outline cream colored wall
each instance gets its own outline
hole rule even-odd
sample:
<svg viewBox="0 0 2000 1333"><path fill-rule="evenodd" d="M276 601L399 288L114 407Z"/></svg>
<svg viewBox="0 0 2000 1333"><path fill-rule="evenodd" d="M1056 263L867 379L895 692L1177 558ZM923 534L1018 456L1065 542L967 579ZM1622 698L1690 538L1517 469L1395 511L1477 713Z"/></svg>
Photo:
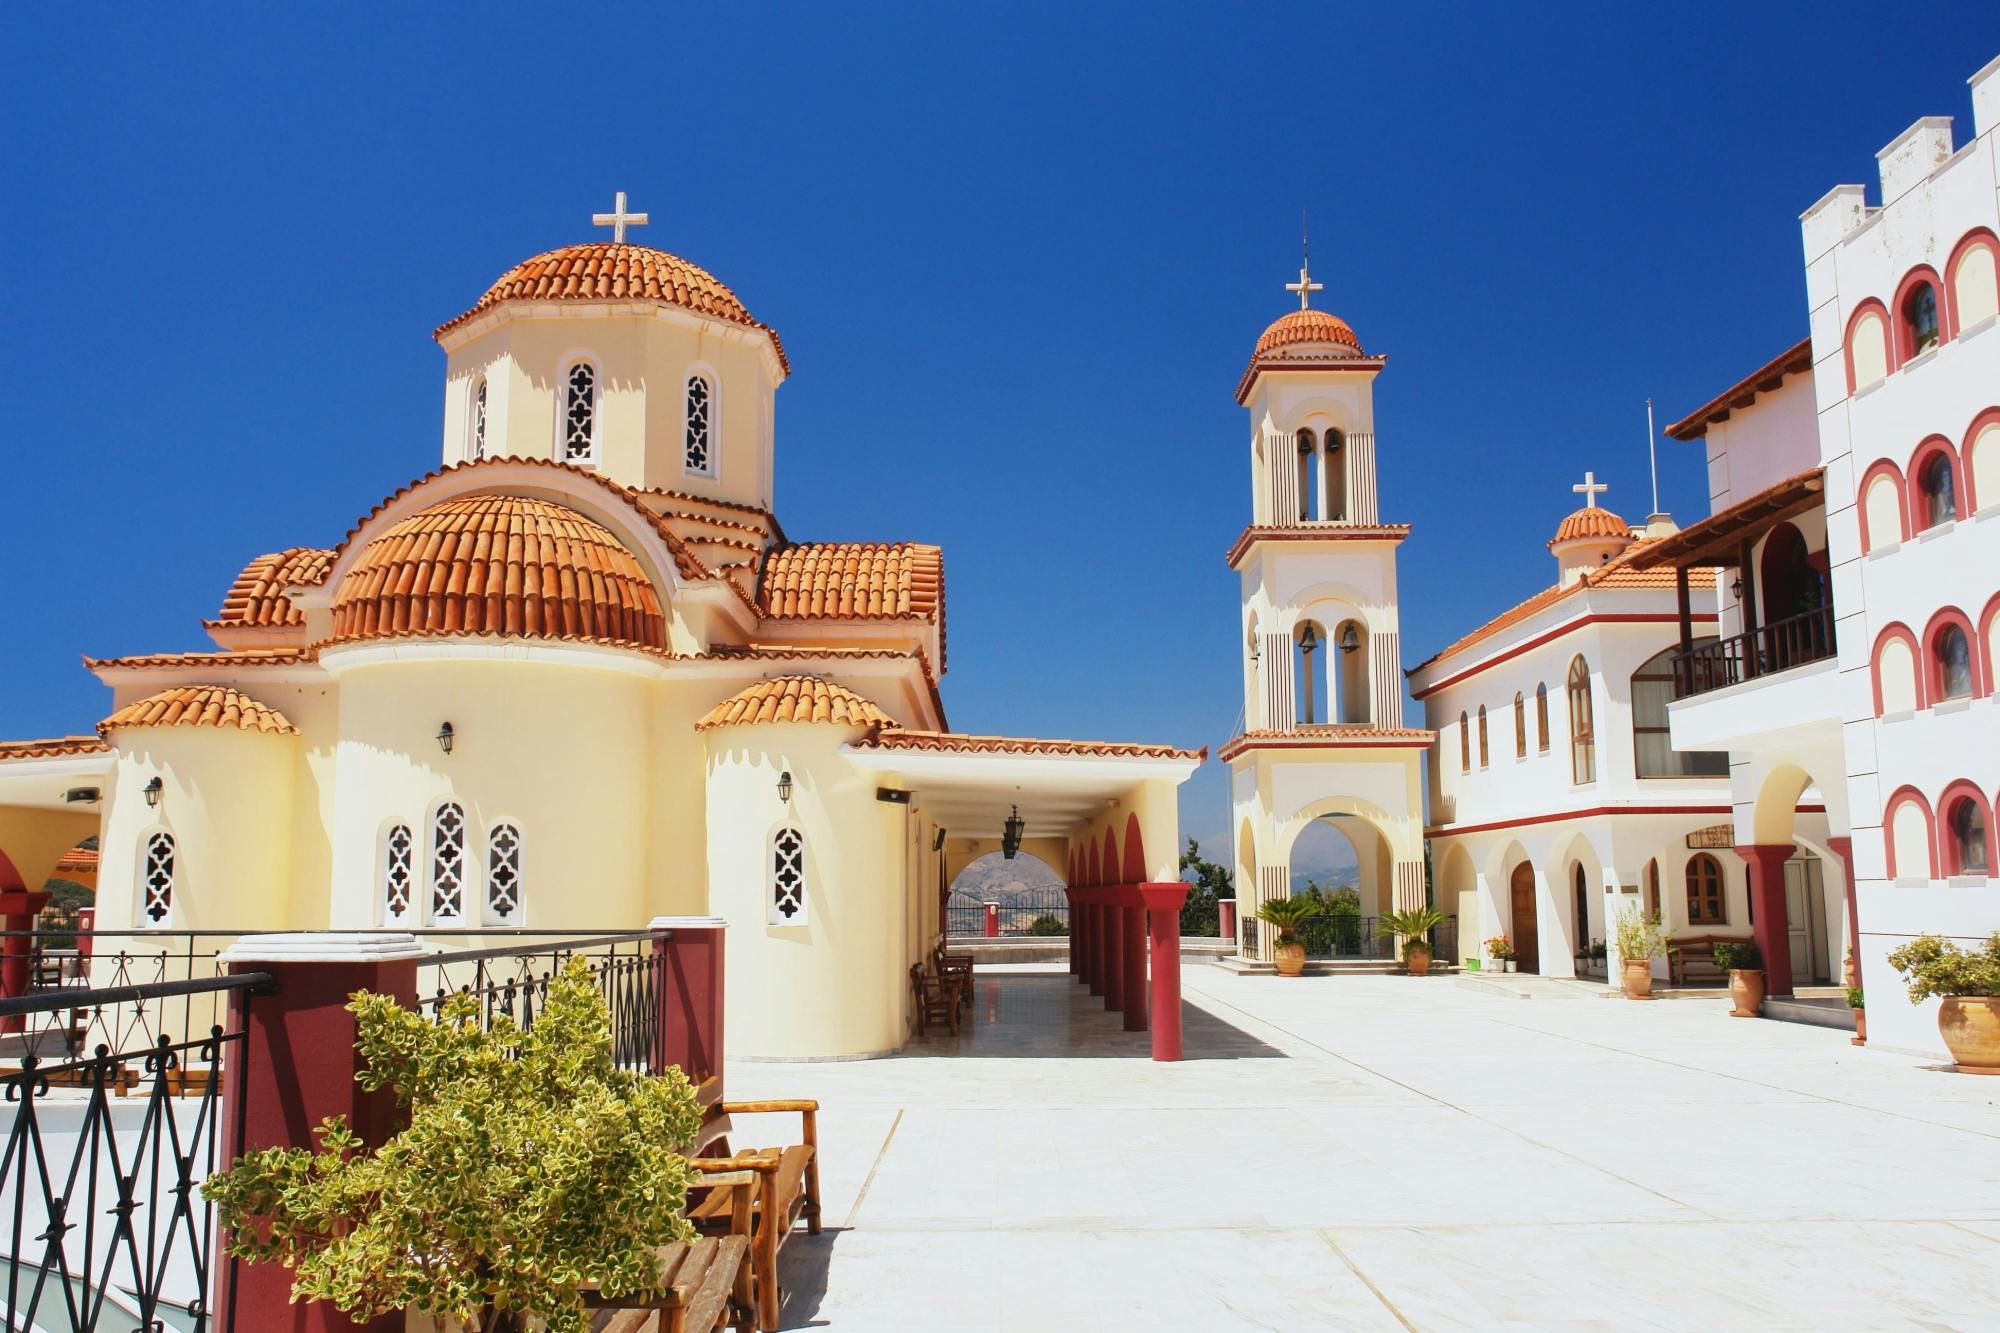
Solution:
<svg viewBox="0 0 2000 1333"><path fill-rule="evenodd" d="M875 775L854 770L838 752L842 744L859 738L861 731L807 723L724 728L707 733L709 910L727 920L727 1053L760 1058L830 1058L878 1055L900 1048L906 1035L909 897L909 806L877 801ZM772 837L788 822L805 834L808 909L804 925L769 924ZM789 809L777 798L777 775L788 768L796 782Z"/></svg>
<svg viewBox="0 0 2000 1333"><path fill-rule="evenodd" d="M1068 846L1082 848L1086 856L1092 844L1102 848L1107 829L1112 833L1122 866L1128 818L1137 815L1147 869L1146 882L1168 882L1180 879L1179 865L1180 841L1178 815L1178 784L1172 779L1151 779L1138 783L1089 824L1086 831L1069 839ZM1106 879L1116 884L1128 881L1126 875L1111 876L1107 871ZM1059 873L1066 873L1066 864L1052 861Z"/></svg>
<svg viewBox="0 0 2000 1333"><path fill-rule="evenodd" d="M86 806L76 810L57 811L38 808L0 807L0 854L4 854L22 878L22 887L39 890L50 876L60 858L80 841L101 831L101 817L95 808Z"/></svg>

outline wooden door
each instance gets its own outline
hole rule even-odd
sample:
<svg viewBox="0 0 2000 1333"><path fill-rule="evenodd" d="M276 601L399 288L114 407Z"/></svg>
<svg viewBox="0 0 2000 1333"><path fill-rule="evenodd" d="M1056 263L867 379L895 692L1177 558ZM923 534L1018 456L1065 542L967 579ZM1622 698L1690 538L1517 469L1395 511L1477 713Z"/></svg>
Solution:
<svg viewBox="0 0 2000 1333"><path fill-rule="evenodd" d="M1517 972L1539 974L1539 955L1535 876L1530 864L1524 861L1513 870L1510 881L1512 909L1512 941L1515 950Z"/></svg>
<svg viewBox="0 0 2000 1333"><path fill-rule="evenodd" d="M1826 970L1822 961L1826 958L1823 894L1823 882L1817 857L1794 857L1784 864L1788 936L1792 976L1794 984L1812 984L1826 980Z"/></svg>

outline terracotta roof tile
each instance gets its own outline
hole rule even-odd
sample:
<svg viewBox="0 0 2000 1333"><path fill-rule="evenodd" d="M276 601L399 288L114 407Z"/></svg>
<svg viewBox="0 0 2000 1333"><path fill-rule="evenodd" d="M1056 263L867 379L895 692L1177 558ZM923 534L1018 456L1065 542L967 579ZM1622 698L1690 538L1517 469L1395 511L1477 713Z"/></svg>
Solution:
<svg viewBox="0 0 2000 1333"><path fill-rule="evenodd" d="M1631 540L1634 534L1630 526L1616 514L1595 505L1590 505L1572 512L1563 519L1548 545L1552 549L1557 545L1577 539L1617 538Z"/></svg>
<svg viewBox="0 0 2000 1333"><path fill-rule="evenodd" d="M940 547L909 543L813 543L785 547L773 552L766 563L759 597L766 614L781 617L844 619L921 618L937 621L943 608L943 579Z"/></svg>
<svg viewBox="0 0 2000 1333"><path fill-rule="evenodd" d="M122 727L179 726L217 727L282 735L298 735L297 729L280 712L225 686L187 686L173 688L123 706L97 726L101 735Z"/></svg>
<svg viewBox="0 0 2000 1333"><path fill-rule="evenodd" d="M1304 309L1287 313L1271 323L1258 338L1252 358L1264 356L1282 347L1303 343L1335 343L1362 351L1358 337L1345 321L1327 311L1315 309Z"/></svg>
<svg viewBox="0 0 2000 1333"><path fill-rule="evenodd" d="M1342 724L1318 724L1298 727L1290 731L1251 729L1237 735L1220 748L1219 757L1225 761L1248 750L1265 748L1380 747L1427 747L1436 737L1430 729Z"/></svg>
<svg viewBox="0 0 2000 1333"><path fill-rule="evenodd" d="M271 627L304 627L305 617L283 594L286 588L296 586L317 586L325 581L336 552L326 549L300 547L258 556L246 565L227 593L220 611L211 625Z"/></svg>
<svg viewBox="0 0 2000 1333"><path fill-rule="evenodd" d="M318 655L312 648L286 648L187 652L135 655L112 658L83 657L83 663L90 671L142 668L179 668L199 666L287 666L313 662Z"/></svg>
<svg viewBox="0 0 2000 1333"><path fill-rule="evenodd" d="M535 497L483 494L446 500L399 521L371 540L341 581L332 601L332 641L423 633L600 638L652 648L667 648L666 630L659 597L633 555L604 527L559 504Z"/></svg>
<svg viewBox="0 0 2000 1333"><path fill-rule="evenodd" d="M724 700L695 723L697 732L727 726L773 723L818 723L873 728L896 726L895 721L875 704L852 691L818 677L795 675L764 680Z"/></svg>
<svg viewBox="0 0 2000 1333"><path fill-rule="evenodd" d="M1205 760L1207 749L1188 750L1166 745L973 735L957 733L887 730L861 744L867 749L1082 757Z"/></svg>
<svg viewBox="0 0 2000 1333"><path fill-rule="evenodd" d="M0 761L23 759L57 758L108 752L111 747L98 736L68 736L55 738L9 741L0 741Z"/></svg>

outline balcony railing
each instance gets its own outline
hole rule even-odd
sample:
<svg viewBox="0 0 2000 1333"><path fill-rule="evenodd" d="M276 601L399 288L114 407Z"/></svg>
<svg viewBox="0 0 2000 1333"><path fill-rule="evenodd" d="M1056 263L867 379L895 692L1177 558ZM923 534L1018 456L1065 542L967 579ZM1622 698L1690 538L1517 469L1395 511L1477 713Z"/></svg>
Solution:
<svg viewBox="0 0 2000 1333"><path fill-rule="evenodd" d="M1708 643L1674 657L1674 693L1678 700L1832 657L1835 650L1833 608L1829 605L1762 626L1755 630Z"/></svg>

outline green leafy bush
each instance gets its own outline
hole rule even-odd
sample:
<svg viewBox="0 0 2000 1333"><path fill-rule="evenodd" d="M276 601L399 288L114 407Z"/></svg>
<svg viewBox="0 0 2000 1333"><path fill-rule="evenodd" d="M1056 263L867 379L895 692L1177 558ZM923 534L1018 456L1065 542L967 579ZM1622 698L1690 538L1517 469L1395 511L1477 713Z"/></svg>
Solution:
<svg viewBox="0 0 2000 1333"><path fill-rule="evenodd" d="M582 959L573 959L549 986L546 1004L526 1034L502 1015L482 1032L476 999L452 997L434 1020L368 991L353 996L364 1089L391 1088L408 1124L373 1150L336 1116L317 1130L318 1149L276 1148L250 1152L202 1187L230 1231L229 1254L292 1267L294 1300L328 1302L360 1320L411 1308L489 1333L522 1329L533 1316L555 1333L583 1333L590 1324L579 1293L592 1283L608 1295L644 1297L659 1290L657 1247L693 1236L683 1213L691 1171L679 1149L691 1142L701 1120L693 1088L678 1069L654 1078L619 1071L612 1062L609 1013Z"/></svg>
<svg viewBox="0 0 2000 1333"><path fill-rule="evenodd" d="M2000 931L1994 932L1978 950L1966 950L1936 934L1924 934L1888 954L1888 962L1906 977L1911 1003L1919 1003L1932 996L1958 996L1981 997L2000 995Z"/></svg>
<svg viewBox="0 0 2000 1333"><path fill-rule="evenodd" d="M1663 925L1658 915L1647 916L1635 905L1628 905L1620 913L1615 925L1615 936L1618 950L1622 960L1649 960L1663 956L1672 942L1671 932Z"/></svg>
<svg viewBox="0 0 2000 1333"><path fill-rule="evenodd" d="M1043 913L1035 917L1027 928L1026 934L1030 936L1068 936L1069 926L1065 920L1052 914Z"/></svg>
<svg viewBox="0 0 2000 1333"><path fill-rule="evenodd" d="M1713 955L1717 966L1726 970L1763 970L1764 964L1760 949L1753 940L1719 941L1713 946Z"/></svg>
<svg viewBox="0 0 2000 1333"><path fill-rule="evenodd" d="M1856 986L1847 988L1845 992L1847 1005L1852 1009L1865 1009L1865 1000L1863 988Z"/></svg>

